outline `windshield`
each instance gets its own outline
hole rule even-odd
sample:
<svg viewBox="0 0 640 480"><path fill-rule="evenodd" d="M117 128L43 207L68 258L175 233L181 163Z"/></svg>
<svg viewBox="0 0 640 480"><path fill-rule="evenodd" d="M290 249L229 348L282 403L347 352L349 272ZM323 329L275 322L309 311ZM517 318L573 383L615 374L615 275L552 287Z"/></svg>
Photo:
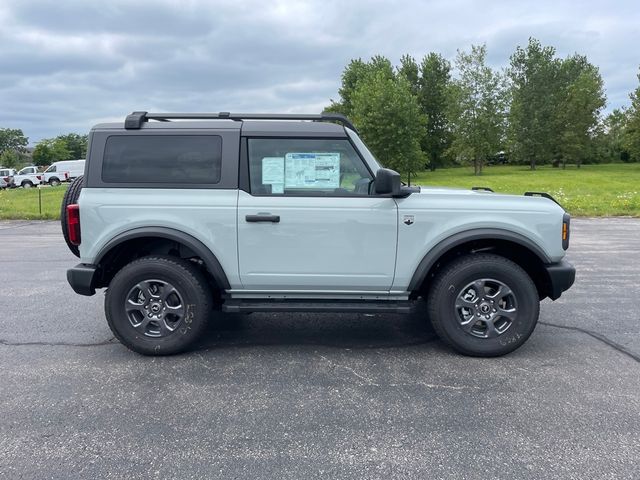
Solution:
<svg viewBox="0 0 640 480"><path fill-rule="evenodd" d="M363 155L365 160L373 170L374 175L376 171L382 167L364 143L354 131L348 128L345 128L346 132L357 148L359 152Z"/></svg>

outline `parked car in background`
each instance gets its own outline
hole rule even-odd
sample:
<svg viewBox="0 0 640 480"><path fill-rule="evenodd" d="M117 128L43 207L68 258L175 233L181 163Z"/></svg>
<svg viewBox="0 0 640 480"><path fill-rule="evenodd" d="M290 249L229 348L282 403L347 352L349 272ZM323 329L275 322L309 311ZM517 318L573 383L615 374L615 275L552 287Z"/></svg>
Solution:
<svg viewBox="0 0 640 480"><path fill-rule="evenodd" d="M14 186L18 187L29 188L42 183L43 179L43 174L38 171L38 167L34 166L27 166L22 169L14 176L13 181Z"/></svg>
<svg viewBox="0 0 640 480"><path fill-rule="evenodd" d="M6 181L4 177L0 177L0 190L3 190L9 187L9 185L7 181Z"/></svg>
<svg viewBox="0 0 640 480"><path fill-rule="evenodd" d="M0 178L2 178L7 185L7 187L9 187L13 186L13 180L16 173L16 170L12 168L0 167Z"/></svg>
<svg viewBox="0 0 640 480"><path fill-rule="evenodd" d="M48 184L52 186L57 186L64 182L69 181L70 177L69 172L65 170L57 164L63 162L57 162L53 164L43 172L43 183Z"/></svg>
<svg viewBox="0 0 640 480"><path fill-rule="evenodd" d="M45 177L44 179L45 183L50 183L55 180L64 181L63 177L65 172L69 174L67 180L72 180L84 174L85 160L83 159L78 160L71 160L55 162L44 171Z"/></svg>

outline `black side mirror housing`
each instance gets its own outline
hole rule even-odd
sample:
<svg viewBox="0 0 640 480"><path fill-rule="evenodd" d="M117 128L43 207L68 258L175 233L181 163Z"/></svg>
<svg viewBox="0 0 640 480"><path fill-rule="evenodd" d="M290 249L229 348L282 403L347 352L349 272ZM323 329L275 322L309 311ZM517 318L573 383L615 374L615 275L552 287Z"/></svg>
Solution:
<svg viewBox="0 0 640 480"><path fill-rule="evenodd" d="M375 178L375 193L381 195L404 196L402 191L401 178L400 174L390 169L380 168L377 172Z"/></svg>

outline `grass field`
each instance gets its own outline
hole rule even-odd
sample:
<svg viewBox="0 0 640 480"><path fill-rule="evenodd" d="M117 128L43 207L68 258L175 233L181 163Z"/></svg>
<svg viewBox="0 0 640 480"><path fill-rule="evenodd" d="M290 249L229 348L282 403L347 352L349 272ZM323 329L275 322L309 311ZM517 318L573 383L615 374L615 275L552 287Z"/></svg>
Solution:
<svg viewBox="0 0 640 480"><path fill-rule="evenodd" d="M452 168L429 172L422 172L411 183L428 186L444 186L470 188L474 186L482 186L492 188L495 192L521 194L528 191L542 191L550 193L574 216L631 216L640 217L640 163L628 164L586 165L581 168L569 167L565 170L544 166L533 172L525 166L498 166L486 167L482 176L474 176L470 168ZM40 189L17 189L0 191L0 219L59 219L61 201L66 189L65 185L57 187L47 187ZM39 192L41 194L42 214L39 207Z"/></svg>
<svg viewBox="0 0 640 480"><path fill-rule="evenodd" d="M59 219L61 203L65 191L68 185L64 183L62 186L25 189L21 188L0 191L0 219ZM41 196L41 211L40 209L39 196Z"/></svg>
<svg viewBox="0 0 640 480"><path fill-rule="evenodd" d="M573 165L565 170L545 166L532 171L525 166L487 166L481 176L474 176L471 168L452 168L419 174L412 184L471 188L473 186L491 187L495 192L503 193L522 194L526 191L542 191L552 194L573 216L640 216L640 163L626 164L585 165L578 169Z"/></svg>

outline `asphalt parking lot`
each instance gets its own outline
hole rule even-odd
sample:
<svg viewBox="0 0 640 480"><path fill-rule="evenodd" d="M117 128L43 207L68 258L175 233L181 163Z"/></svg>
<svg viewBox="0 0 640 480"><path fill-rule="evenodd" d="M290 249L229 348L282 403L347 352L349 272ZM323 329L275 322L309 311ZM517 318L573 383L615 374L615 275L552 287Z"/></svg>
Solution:
<svg viewBox="0 0 640 480"><path fill-rule="evenodd" d="M66 249L57 222L0 222L0 478L263 478L286 479L339 478L576 478L640 478L640 219L574 220L570 259L578 268L577 284L558 301L542 303L541 322L528 342L512 355L491 360L462 357L442 346L419 313L409 316L262 314L226 317L212 328L197 351L176 357L148 358L134 354L113 340L102 311L103 294L87 298L75 295L65 281L65 270L78 262Z"/></svg>

